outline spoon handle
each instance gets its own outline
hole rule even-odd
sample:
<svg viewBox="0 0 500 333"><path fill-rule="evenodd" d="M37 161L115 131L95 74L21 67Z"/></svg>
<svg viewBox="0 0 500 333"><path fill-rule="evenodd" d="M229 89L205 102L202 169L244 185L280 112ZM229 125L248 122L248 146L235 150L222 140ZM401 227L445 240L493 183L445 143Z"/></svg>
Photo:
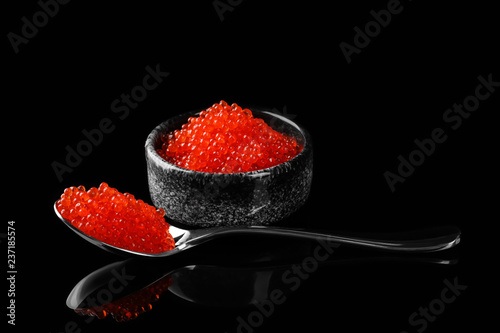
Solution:
<svg viewBox="0 0 500 333"><path fill-rule="evenodd" d="M359 233L354 234L340 233L329 231L315 231L300 229L260 226L245 226L214 230L215 232L211 235L220 234L260 234L295 237L320 241L325 241L344 245L402 252L429 252L445 250L454 246L460 242L460 231L457 227L451 226L420 230L410 232L379 235L372 235L360 236Z"/></svg>

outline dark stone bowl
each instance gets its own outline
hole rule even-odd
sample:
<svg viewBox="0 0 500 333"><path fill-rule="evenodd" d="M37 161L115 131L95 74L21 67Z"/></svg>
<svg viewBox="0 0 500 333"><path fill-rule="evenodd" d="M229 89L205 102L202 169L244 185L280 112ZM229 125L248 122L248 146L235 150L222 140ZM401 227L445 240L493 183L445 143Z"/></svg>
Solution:
<svg viewBox="0 0 500 333"><path fill-rule="evenodd" d="M161 135L180 128L192 116L196 116L200 112L191 112L174 117L158 125L149 135L145 144L149 189L154 206L165 209L167 220L189 227L199 227L241 225L266 225L275 224L295 211L304 204L309 194L312 180L313 152L311 138L305 129L283 116L266 111L252 111L254 117L261 118L274 129L282 133L295 137L298 143L303 145L303 150L291 160L269 168L243 173L210 173L188 170L169 163L159 156L156 151L162 144Z"/></svg>

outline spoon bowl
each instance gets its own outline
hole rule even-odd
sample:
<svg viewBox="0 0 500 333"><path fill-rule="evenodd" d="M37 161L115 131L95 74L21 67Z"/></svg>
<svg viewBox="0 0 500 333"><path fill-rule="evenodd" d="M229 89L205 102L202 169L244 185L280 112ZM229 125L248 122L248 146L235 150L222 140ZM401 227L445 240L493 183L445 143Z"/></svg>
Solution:
<svg viewBox="0 0 500 333"><path fill-rule="evenodd" d="M293 237L337 244L381 250L412 253L432 252L445 250L453 247L460 242L460 230L453 226L448 226L383 236L355 235L330 231L316 231L294 228L288 228L268 226L256 226L252 225L244 226L216 227L188 230L182 229L171 225L169 230L175 241L175 248L169 251L158 253L145 253L128 250L106 243L86 234L74 226L61 216L54 203L54 209L56 214L62 222L78 235L94 245L104 250L125 256L160 257L172 256L206 242L222 237L245 234L278 236L279 237Z"/></svg>

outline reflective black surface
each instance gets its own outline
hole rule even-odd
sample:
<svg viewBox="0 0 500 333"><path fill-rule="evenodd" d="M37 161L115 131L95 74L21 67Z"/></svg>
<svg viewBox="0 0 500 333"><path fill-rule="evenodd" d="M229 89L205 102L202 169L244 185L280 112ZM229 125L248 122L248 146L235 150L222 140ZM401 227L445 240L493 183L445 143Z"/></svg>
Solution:
<svg viewBox="0 0 500 333"><path fill-rule="evenodd" d="M240 332L425 332L490 331L497 328L496 318L497 188L498 122L494 120L500 100L496 11L488 5L468 2L434 3L422 1L336 2L333 8L330 3L277 1L222 1L150 3L122 2L116 4L41 1L5 3L2 145L4 218L0 230L4 278L2 319L9 332L36 328L40 332ZM315 146L311 194L303 206L281 223L292 227L366 233L399 232L436 226L456 225L462 232L460 245L450 251L405 257L347 247L322 246L319 242L245 237L200 246L175 258L128 261L89 244L63 225L53 213L53 204L65 188L74 185L96 186L103 181L150 203L143 143L154 126L178 114L207 107L221 99L247 107L273 110L299 123L310 132ZM73 307L93 305L85 298L94 297L96 306L125 300L139 316L118 323L111 314L102 319L74 312ZM15 221L15 273L7 273L8 221ZM80 293L68 307L67 298L81 280ZM11 300L15 300L15 326L8 324ZM341 44L356 46L347 63ZM400 176L391 190L385 172ZM94 279L83 279L101 269Z"/></svg>

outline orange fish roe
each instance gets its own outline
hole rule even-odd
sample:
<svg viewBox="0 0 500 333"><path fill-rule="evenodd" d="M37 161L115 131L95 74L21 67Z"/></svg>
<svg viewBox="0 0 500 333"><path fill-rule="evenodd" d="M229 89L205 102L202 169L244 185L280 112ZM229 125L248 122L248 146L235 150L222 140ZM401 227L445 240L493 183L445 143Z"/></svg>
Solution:
<svg viewBox="0 0 500 333"><path fill-rule="evenodd" d="M136 200L134 196L128 193L121 193L104 182L97 188L93 187L86 191L84 186L66 188L60 198L56 203L56 207L60 215L81 231L90 236L111 245L125 249L145 253L157 253L172 250L175 246L175 242L169 231L169 227L164 218L165 211L149 205L140 200Z"/></svg>
<svg viewBox="0 0 500 333"><path fill-rule="evenodd" d="M211 173L232 173L253 171L266 168L286 162L296 156L302 149L295 139L274 130L260 118L254 118L252 112L248 109L243 109L235 103L230 106L223 100L200 112L199 117L190 117L181 129L173 131L162 136L163 143L161 149L157 149L157 153L167 161L180 167L192 170Z"/></svg>

